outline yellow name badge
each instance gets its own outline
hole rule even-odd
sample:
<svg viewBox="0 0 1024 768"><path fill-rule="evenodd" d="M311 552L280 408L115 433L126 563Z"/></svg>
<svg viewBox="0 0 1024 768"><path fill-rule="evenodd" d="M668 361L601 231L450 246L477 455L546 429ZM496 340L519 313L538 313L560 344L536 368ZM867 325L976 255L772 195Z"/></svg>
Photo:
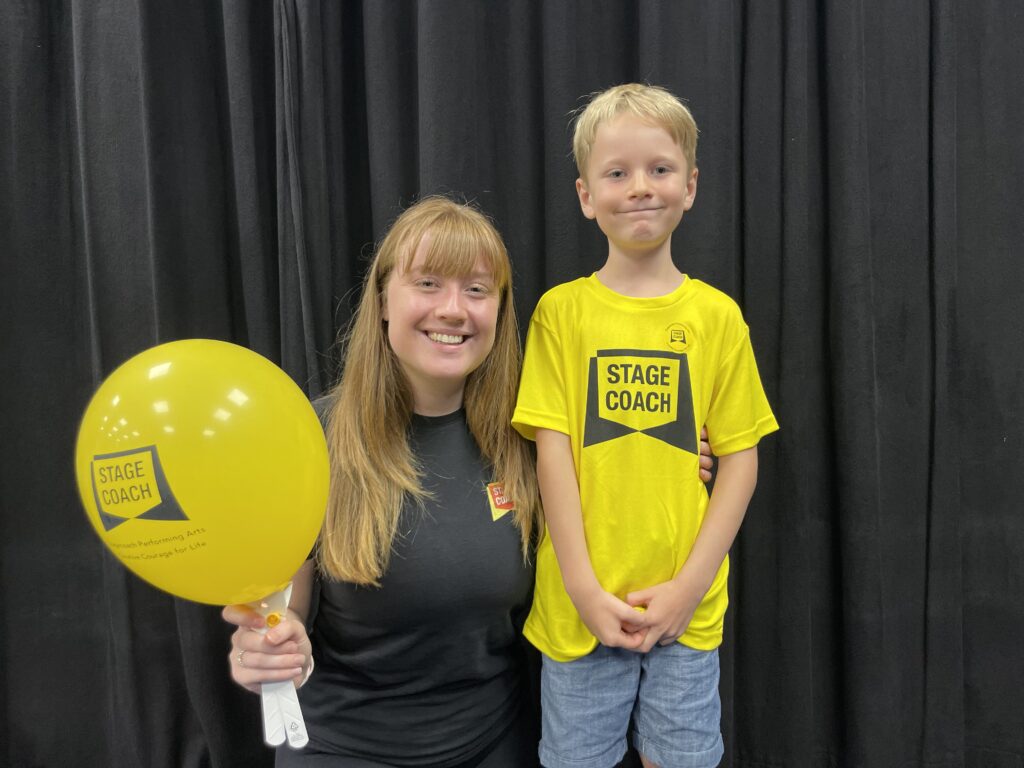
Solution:
<svg viewBox="0 0 1024 768"><path fill-rule="evenodd" d="M496 483L490 483L486 486L488 499L492 515L492 520L496 521L515 508L514 502L505 494L503 483L494 482Z"/></svg>
<svg viewBox="0 0 1024 768"><path fill-rule="evenodd" d="M144 449L112 457L95 458L92 463L92 477L94 491L100 510L109 515L124 519L134 518L161 504L162 500L154 468L152 449Z"/></svg>

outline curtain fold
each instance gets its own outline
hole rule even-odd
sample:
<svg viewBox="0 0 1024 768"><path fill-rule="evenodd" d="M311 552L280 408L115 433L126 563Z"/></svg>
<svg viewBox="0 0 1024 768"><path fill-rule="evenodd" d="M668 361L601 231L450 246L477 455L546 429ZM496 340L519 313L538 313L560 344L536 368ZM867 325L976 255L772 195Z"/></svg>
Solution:
<svg viewBox="0 0 1024 768"><path fill-rule="evenodd" d="M961 473L970 471L963 463L967 457L961 449L967 401L960 385L956 306L957 274L957 148L958 138L957 47L956 4L943 0L931 5L929 23L931 55L929 63L929 215L931 360L930 434L931 438L924 571L924 634L920 656L923 669L922 724L922 751L924 759L936 762L963 760L976 763L964 752L969 736L965 728L964 623L961 530Z"/></svg>

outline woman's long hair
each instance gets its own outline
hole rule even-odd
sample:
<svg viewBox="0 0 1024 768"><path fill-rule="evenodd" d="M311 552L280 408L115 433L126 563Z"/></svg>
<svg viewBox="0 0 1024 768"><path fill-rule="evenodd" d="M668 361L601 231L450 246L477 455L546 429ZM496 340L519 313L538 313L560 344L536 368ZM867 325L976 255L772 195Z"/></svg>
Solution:
<svg viewBox="0 0 1024 768"><path fill-rule="evenodd" d="M318 550L319 570L329 578L376 586L387 569L402 505L408 500L422 504L427 497L417 460L410 448L408 436L413 410L412 392L388 340L382 309L388 279L394 269L407 270L425 234L430 233L425 269L448 277L470 274L479 260L493 273L500 300L494 346L481 365L468 376L463 394L468 426L495 480L503 483L506 495L515 502L514 520L520 530L525 558L533 536L541 529L541 512L532 448L511 426L522 360L512 292L510 261L502 239L488 219L474 208L442 197L428 197L409 208L397 219L377 249L366 278L361 300L344 344L344 363L341 378L331 392L326 431L332 475L327 510Z"/></svg>

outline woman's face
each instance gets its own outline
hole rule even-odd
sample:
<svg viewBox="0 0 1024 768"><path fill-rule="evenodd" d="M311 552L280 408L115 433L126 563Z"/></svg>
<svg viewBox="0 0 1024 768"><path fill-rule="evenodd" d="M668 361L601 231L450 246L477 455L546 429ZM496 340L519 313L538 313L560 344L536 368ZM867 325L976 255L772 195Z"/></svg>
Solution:
<svg viewBox="0 0 1024 768"><path fill-rule="evenodd" d="M387 323L388 339L411 385L415 412L424 415L443 415L461 408L466 377L482 363L493 347L500 301L493 276L479 260L471 273L456 277L431 274L424 267L430 233L422 239L406 272L397 267L387 279L383 316Z"/></svg>

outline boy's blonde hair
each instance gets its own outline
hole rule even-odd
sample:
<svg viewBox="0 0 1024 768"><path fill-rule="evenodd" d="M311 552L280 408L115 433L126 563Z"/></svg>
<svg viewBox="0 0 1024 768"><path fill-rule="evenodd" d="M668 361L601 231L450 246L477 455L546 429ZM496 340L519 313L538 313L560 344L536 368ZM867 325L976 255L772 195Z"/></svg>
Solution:
<svg viewBox="0 0 1024 768"><path fill-rule="evenodd" d="M599 126L611 120L620 114L627 113L664 128L682 150L691 171L696 167L697 126L691 112L678 98L662 87L635 83L617 85L594 95L575 120L573 143L573 151L580 177L585 179L588 160Z"/></svg>
<svg viewBox="0 0 1024 768"><path fill-rule="evenodd" d="M331 392L326 428L331 470L331 481L326 516L317 551L319 570L329 578L377 586L387 567L403 503L408 499L421 504L429 496L407 438L414 406L410 386L388 341L382 310L388 278L394 270L407 270L425 234L431 234L424 268L445 276L470 274L479 260L492 272L500 301L494 346L481 365L468 375L463 395L468 426L495 480L503 482L506 495L515 501L514 519L520 530L524 557L533 536L540 530L540 505L533 457L529 443L511 427L522 359L512 292L511 267L505 244L489 220L473 207L441 197L426 197L400 215L378 247L366 277L362 297L346 340L342 377Z"/></svg>

